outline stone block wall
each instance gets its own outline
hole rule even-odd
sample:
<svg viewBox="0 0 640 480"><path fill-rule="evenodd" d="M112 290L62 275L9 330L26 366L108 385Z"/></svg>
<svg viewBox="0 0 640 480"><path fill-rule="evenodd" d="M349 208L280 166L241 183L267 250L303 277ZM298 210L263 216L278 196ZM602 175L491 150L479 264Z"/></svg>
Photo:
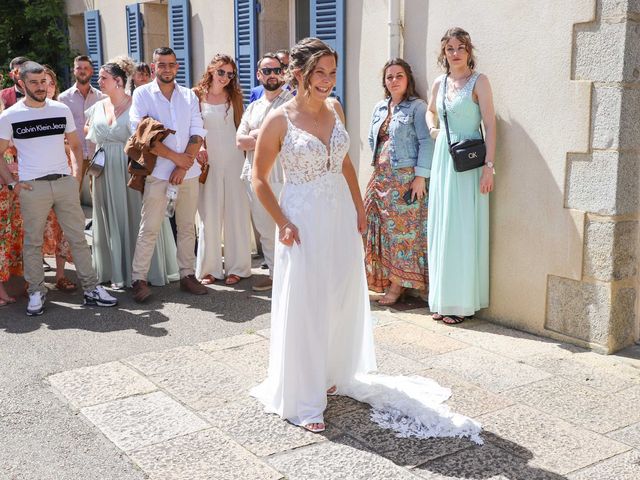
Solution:
<svg viewBox="0 0 640 480"><path fill-rule="evenodd" d="M574 31L573 80L592 81L591 130L591 150L587 153L568 154L565 191L565 207L586 212L585 219L582 278L577 280L550 275L548 279L545 328L606 353L611 353L631 344L638 339L638 279L640 242L638 225L640 205L640 0L598 0L595 22L576 25Z"/></svg>

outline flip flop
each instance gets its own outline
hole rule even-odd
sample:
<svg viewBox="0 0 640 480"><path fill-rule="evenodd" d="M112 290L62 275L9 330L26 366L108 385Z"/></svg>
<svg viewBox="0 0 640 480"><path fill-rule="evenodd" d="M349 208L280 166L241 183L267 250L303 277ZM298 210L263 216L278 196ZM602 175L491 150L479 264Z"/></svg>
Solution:
<svg viewBox="0 0 640 480"><path fill-rule="evenodd" d="M65 277L63 277L57 280L55 285L58 290L62 291L67 293L75 291L77 289L77 285L76 284Z"/></svg>
<svg viewBox="0 0 640 480"><path fill-rule="evenodd" d="M432 319L435 321L439 321L443 320L444 316L437 313L433 313L435 314L432 314Z"/></svg>
<svg viewBox="0 0 640 480"><path fill-rule="evenodd" d="M445 316L444 316L442 320L444 324L451 325L459 324L465 321L466 317L462 316L449 315Z"/></svg>
<svg viewBox="0 0 640 480"><path fill-rule="evenodd" d="M10 303L2 299L0 299L0 307L6 306Z"/></svg>

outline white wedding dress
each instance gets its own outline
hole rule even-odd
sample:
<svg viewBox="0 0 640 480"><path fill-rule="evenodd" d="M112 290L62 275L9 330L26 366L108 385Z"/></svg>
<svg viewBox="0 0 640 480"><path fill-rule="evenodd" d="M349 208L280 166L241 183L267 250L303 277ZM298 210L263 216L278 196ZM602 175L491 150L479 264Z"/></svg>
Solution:
<svg viewBox="0 0 640 480"><path fill-rule="evenodd" d="M372 405L371 419L382 427L394 429L399 436L434 437L467 436L481 444L480 425L467 417L451 413L444 403L451 392L430 380L419 377L402 377L371 374L376 368L372 324L364 265L363 242L357 228L357 216L348 186L342 172L342 163L349 149L349 137L337 113L328 148L318 138L292 124L283 106L288 126L279 157L285 173L285 182L279 203L287 218L298 228L301 243L288 247L279 242L276 246L272 296L270 354L267 379L251 390L251 394L263 403L267 412L275 413L297 425L324 422L323 413L327 405L327 389L335 385L339 393Z"/></svg>

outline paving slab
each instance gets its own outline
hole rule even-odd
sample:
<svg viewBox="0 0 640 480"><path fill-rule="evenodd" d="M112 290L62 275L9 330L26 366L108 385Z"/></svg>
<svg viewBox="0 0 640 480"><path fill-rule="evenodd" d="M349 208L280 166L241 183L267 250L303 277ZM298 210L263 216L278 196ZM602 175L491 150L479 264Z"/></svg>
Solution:
<svg viewBox="0 0 640 480"><path fill-rule="evenodd" d="M488 322L469 325L465 328L453 328L450 333L451 337L503 356L517 360L534 355L563 354L569 355L578 348L569 346L556 341Z"/></svg>
<svg viewBox="0 0 640 480"><path fill-rule="evenodd" d="M256 383L252 377L237 370L219 360L210 357L196 368L181 368L148 377L158 386L194 410L205 410L214 406L218 406L248 393L248 389Z"/></svg>
<svg viewBox="0 0 640 480"><path fill-rule="evenodd" d="M451 390L452 395L447 402L452 411L474 418L487 413L504 408L513 404L514 402L506 396L501 394L496 394L466 381L454 374L444 369L430 369L418 373L418 375L434 380L441 385Z"/></svg>
<svg viewBox="0 0 640 480"><path fill-rule="evenodd" d="M412 470L422 478L430 480L457 480L462 479L503 480L567 480L564 476L529 465L528 460L507 452L490 443L480 446L474 446L454 454L430 461Z"/></svg>
<svg viewBox="0 0 640 480"><path fill-rule="evenodd" d="M284 477L278 471L260 460L216 429L205 430L142 448L129 452L130 458L154 480L275 480Z"/></svg>
<svg viewBox="0 0 640 480"><path fill-rule="evenodd" d="M261 340L258 341L222 350L210 351L211 357L228 366L245 376L249 380L248 384L253 384L263 380L267 375L269 351L269 342L256 335L254 336Z"/></svg>
<svg viewBox="0 0 640 480"><path fill-rule="evenodd" d="M436 438L430 439L398 438L394 431L381 428L370 419L370 409L354 411L344 415L325 420L330 424L345 432L371 450L399 465L411 467L423 463L428 460L453 453L471 446L475 444L468 439L454 438Z"/></svg>
<svg viewBox="0 0 640 480"><path fill-rule="evenodd" d="M554 355L550 354L542 355L537 354L523 359L525 363L555 375L561 376L574 382L608 393L617 392L640 384L640 371L626 364L609 360L605 362L594 359L590 356L579 353L568 355Z"/></svg>
<svg viewBox="0 0 640 480"><path fill-rule="evenodd" d="M552 377L510 390L503 393L515 402L528 405L539 410L551 413L556 417L599 433L605 433L631 424L640 420L640 391L630 390L617 393L608 394L560 377Z"/></svg>
<svg viewBox="0 0 640 480"><path fill-rule="evenodd" d="M269 463L279 471L289 480L419 480L413 473L374 453L355 440L347 436L342 436L333 440L312 445L268 458Z"/></svg>
<svg viewBox="0 0 640 480"><path fill-rule="evenodd" d="M194 346L183 346L156 352L150 352L126 358L124 362L140 371L146 375L154 375L166 373L176 369L193 368L198 368L200 364L207 361L209 357L207 353Z"/></svg>
<svg viewBox="0 0 640 480"><path fill-rule="evenodd" d="M452 338L434 333L413 324L401 321L397 321L377 328L374 330L376 343L388 350L418 361L431 356L468 347L468 344L459 341Z"/></svg>
<svg viewBox="0 0 640 480"><path fill-rule="evenodd" d="M640 450L634 450L605 460L592 466L588 467L577 472L571 473L566 477L570 480L638 480L640 477Z"/></svg>
<svg viewBox="0 0 640 480"><path fill-rule="evenodd" d="M407 375L416 373L425 369L426 365L425 364L390 351L377 345L375 350L378 372L389 375Z"/></svg>
<svg viewBox="0 0 640 480"><path fill-rule="evenodd" d="M550 374L519 362L476 347L465 348L425 359L421 362L432 368L444 369L452 372L464 380L496 393L512 388L534 382L551 376Z"/></svg>
<svg viewBox="0 0 640 480"><path fill-rule="evenodd" d="M251 334L247 333L228 337L225 337L198 344L197 347L205 351L210 352L223 350L229 348L237 347L256 342L264 341L263 337L257 334ZM260 332L266 331L270 329L265 329Z"/></svg>
<svg viewBox="0 0 640 480"><path fill-rule="evenodd" d="M340 395L328 396L328 405L323 416L327 419L331 419L332 417L336 417L358 410L369 410L369 405L348 397Z"/></svg>
<svg viewBox="0 0 640 480"><path fill-rule="evenodd" d="M214 426L225 432L228 436L248 450L258 456L266 456L318 442L324 441L326 436L338 434L335 428L330 428L320 436L290 423L273 414L266 413L262 405L255 398L245 397L236 402L229 403L220 408L212 408L202 413L203 417Z"/></svg>
<svg viewBox="0 0 640 480"><path fill-rule="evenodd" d="M136 372L119 362L110 362L104 364L76 369L48 376L49 383L58 391L67 398L72 405L77 408L98 404L133 395L148 393L158 389L154 384Z"/></svg>
<svg viewBox="0 0 640 480"><path fill-rule="evenodd" d="M398 313L396 313L386 310L372 310L371 315L372 315L373 323L374 327L377 327L400 321L400 317Z"/></svg>
<svg viewBox="0 0 640 480"><path fill-rule="evenodd" d="M162 392L154 392L149 394L125 398L98 405L82 408L81 412L113 442L122 450L128 451L164 441L182 435L205 429L211 427L205 421Z"/></svg>
<svg viewBox="0 0 640 480"><path fill-rule="evenodd" d="M630 447L588 430L573 425L558 418L523 405L515 405L477 418L483 424L483 438L512 454L529 460L530 466L563 474L579 469L628 450Z"/></svg>
<svg viewBox="0 0 640 480"><path fill-rule="evenodd" d="M615 440L626 444L635 448L640 449L640 422L628 426L613 432L608 433L607 436Z"/></svg>

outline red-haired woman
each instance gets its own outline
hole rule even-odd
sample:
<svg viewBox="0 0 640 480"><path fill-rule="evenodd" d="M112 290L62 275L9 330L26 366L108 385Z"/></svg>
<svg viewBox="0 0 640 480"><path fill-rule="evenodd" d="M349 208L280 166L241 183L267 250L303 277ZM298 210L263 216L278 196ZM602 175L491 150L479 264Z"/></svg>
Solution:
<svg viewBox="0 0 640 480"><path fill-rule="evenodd" d="M210 284L223 279L227 285L232 285L251 275L250 232L250 209L244 185L240 178L244 161L243 153L235 146L236 131L243 113L242 93L238 81L236 64L230 56L217 53L209 64L202 78L194 90L200 101L204 126L207 132L205 143L198 155L199 162L210 162L210 173L206 181L201 187L198 212L200 217L196 274L203 284ZM224 267L222 252L224 230Z"/></svg>

